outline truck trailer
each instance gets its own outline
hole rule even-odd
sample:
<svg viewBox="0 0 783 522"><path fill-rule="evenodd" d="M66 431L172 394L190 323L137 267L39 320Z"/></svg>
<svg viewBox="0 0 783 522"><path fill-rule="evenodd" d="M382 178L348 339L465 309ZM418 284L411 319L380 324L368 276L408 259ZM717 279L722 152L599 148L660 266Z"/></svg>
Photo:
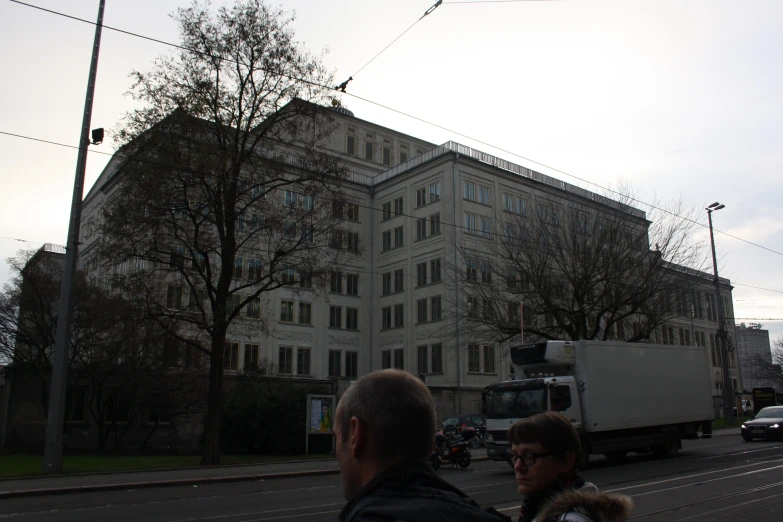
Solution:
<svg viewBox="0 0 783 522"><path fill-rule="evenodd" d="M708 351L703 347L596 341L552 341L518 346L511 349L512 364L523 378L498 383L483 389L482 406L487 428L485 439L488 459L511 463L508 428L520 420L544 411L557 411L568 418L579 434L583 450L582 467L588 466L590 454L603 454L612 459L622 459L630 452L651 452L657 457L673 457L681 448L681 439L699 439L699 429L705 437L711 434L714 417Z"/></svg>

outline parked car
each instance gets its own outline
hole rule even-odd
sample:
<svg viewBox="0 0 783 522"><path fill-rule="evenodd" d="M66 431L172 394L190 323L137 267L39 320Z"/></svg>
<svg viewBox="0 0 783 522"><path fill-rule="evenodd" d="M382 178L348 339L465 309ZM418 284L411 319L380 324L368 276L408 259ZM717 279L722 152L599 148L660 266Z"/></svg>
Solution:
<svg viewBox="0 0 783 522"><path fill-rule="evenodd" d="M761 409L754 419L744 422L741 427L741 432L742 438L746 441L750 441L754 438L777 439L783 439L783 406L772 406Z"/></svg>

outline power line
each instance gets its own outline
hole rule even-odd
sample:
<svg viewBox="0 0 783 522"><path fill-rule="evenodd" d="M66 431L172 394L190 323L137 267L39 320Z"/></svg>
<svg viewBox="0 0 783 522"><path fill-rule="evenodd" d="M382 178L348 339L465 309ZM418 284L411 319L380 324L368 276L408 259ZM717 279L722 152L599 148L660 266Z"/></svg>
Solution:
<svg viewBox="0 0 783 522"><path fill-rule="evenodd" d="M757 289L762 290L779 293L783 294L783 291L778 290L774 290L766 288L759 287L738 283L730 283L734 286L740 286Z"/></svg>
<svg viewBox="0 0 783 522"><path fill-rule="evenodd" d="M12 241L28 243L33 244L43 244L43 242L39 242L31 241L23 239L8 237L4 236L0 236L0 239L10 240Z"/></svg>
<svg viewBox="0 0 783 522"><path fill-rule="evenodd" d="M354 98L387 110L468 139L535 164L617 195L680 219L705 228L709 228L707 225L644 201L617 191L586 179L497 146L427 120L354 94L346 92L339 87L333 87L302 78L298 78L277 72L281 76L322 88L342 93ZM167 45L198 54L212 56L207 53L161 40L148 37L135 33L103 25L104 28ZM76 17L22 2L18 0L9 0L15 3L79 21L96 26L96 22ZM770 252L783 256L783 253L734 235L713 227L714 231ZM229 58L220 57L226 61L232 63L239 63Z"/></svg>

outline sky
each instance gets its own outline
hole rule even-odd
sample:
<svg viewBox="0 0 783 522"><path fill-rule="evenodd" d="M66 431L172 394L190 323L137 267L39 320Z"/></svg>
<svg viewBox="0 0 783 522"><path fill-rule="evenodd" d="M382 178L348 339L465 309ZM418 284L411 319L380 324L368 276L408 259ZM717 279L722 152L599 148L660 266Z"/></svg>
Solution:
<svg viewBox="0 0 783 522"><path fill-rule="evenodd" d="M720 275L732 279L736 321L763 323L773 340L783 336L783 206L779 200L783 193L783 69L779 63L783 52L783 3L778 0L729 1L719 0L586 0L443 3L356 75L361 67L425 13L435 0L287 0L278 5L297 15L293 25L298 39L313 53L327 52L323 58L339 83L354 75L347 92L438 125L443 129L344 94L342 101L358 117L437 143L453 140L597 192L626 183L644 204L680 200L699 210L717 200L727 206L713 215L716 231ZM0 131L75 146L80 132L94 26L5 0L0 0L0 66ZM76 161L76 150L0 134L0 285L11 275L5 259L48 242L65 245ZM127 95L131 70L147 70L156 57L173 53L171 46L103 29L91 127L114 129L133 104ZM175 44L179 41L178 27L168 14L190 3L186 0L107 0L103 24ZM31 4L93 21L97 18L99 0L28 0ZM110 138L88 155L85 195L108 160L114 146ZM709 235L703 227L697 238L704 241ZM737 238L755 243L779 253L754 246ZM706 225L706 211L698 217ZM215 1L213 7L231 3Z"/></svg>

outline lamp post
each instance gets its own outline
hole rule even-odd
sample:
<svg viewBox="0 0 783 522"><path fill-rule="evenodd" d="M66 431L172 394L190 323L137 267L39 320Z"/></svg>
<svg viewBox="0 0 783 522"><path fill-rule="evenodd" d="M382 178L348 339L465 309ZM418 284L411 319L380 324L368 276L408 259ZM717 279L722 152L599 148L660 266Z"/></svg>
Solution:
<svg viewBox="0 0 783 522"><path fill-rule="evenodd" d="M717 301L718 325L718 342L722 360L723 386L724 416L729 424L733 423L734 418L733 413L734 394L729 367L729 355L727 334L725 326L725 312L721 298L714 238L711 212L725 208L725 205L715 202L707 207L710 233L712 257L713 261L714 281Z"/></svg>

